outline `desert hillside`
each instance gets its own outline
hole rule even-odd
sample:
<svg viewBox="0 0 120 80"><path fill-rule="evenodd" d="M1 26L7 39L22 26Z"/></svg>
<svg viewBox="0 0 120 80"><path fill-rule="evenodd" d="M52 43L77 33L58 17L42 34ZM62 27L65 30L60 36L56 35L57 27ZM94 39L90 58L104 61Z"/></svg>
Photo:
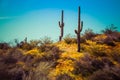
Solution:
<svg viewBox="0 0 120 80"><path fill-rule="evenodd" d="M27 38L19 43L16 39L15 41L15 46L10 46L10 44L5 42L1 42L0 45L0 79L3 80L120 80L120 33L117 31L106 29L101 34L97 34L92 31L92 30L89 29L85 31L85 33L81 36L80 51L81 52L77 52L77 42L76 37L69 35L68 35L61 41L57 42L53 42L50 38L46 37L44 39L27 41Z"/></svg>

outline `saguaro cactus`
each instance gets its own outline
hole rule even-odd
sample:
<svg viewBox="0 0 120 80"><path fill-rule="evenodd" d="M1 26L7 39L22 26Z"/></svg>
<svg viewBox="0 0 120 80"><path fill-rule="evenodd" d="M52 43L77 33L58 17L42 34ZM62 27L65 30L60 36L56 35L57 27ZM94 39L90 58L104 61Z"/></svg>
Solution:
<svg viewBox="0 0 120 80"><path fill-rule="evenodd" d="M63 36L64 26L63 17L64 19L64 11L62 9L61 19L61 23L59 20L59 26L61 30L61 35L59 37L59 41L61 41Z"/></svg>
<svg viewBox="0 0 120 80"><path fill-rule="evenodd" d="M79 5L78 12L78 30L75 30L75 32L77 36L77 40L78 48L78 52L80 52L80 34L82 30L83 26L83 21L80 20L81 16L80 18L80 7Z"/></svg>
<svg viewBox="0 0 120 80"><path fill-rule="evenodd" d="M25 43L27 43L27 37L25 37L24 42Z"/></svg>

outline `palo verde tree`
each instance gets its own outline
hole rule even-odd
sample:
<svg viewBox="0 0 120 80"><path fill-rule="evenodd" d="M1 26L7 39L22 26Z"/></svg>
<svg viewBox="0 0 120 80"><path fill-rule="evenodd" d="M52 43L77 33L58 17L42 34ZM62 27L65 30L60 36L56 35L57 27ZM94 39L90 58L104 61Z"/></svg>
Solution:
<svg viewBox="0 0 120 80"><path fill-rule="evenodd" d="M62 9L61 19L61 23L59 20L59 26L61 30L61 35L59 37L59 41L61 41L63 36L64 26L64 21L63 23L64 15L64 11Z"/></svg>
<svg viewBox="0 0 120 80"><path fill-rule="evenodd" d="M78 12L78 30L75 30L75 32L77 36L77 40L78 48L78 52L80 52L80 34L82 30L83 26L83 21L80 20L81 16L80 18L80 7L79 5Z"/></svg>

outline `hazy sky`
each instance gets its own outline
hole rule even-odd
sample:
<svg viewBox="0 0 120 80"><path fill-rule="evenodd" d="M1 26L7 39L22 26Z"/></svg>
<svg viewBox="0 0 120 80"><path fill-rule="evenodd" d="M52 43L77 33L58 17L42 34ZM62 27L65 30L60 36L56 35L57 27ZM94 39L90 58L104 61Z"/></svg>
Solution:
<svg viewBox="0 0 120 80"><path fill-rule="evenodd" d="M94 30L96 32L98 32L103 29L107 26L111 24L113 24L120 29L120 0L0 0L0 41L10 41L15 39L16 38L20 40L22 40L26 37L28 37L29 41L31 39L39 39L44 36L46 36L50 37L55 40L59 40L58 39L60 33L60 29L58 25L58 21L61 20L61 10L64 10L65 18L64 17L65 27L65 35L71 33L69 34L75 35L74 30L75 29L77 28L77 14L78 6L81 6L81 17L84 23L83 31L84 33L84 30L90 28Z"/></svg>

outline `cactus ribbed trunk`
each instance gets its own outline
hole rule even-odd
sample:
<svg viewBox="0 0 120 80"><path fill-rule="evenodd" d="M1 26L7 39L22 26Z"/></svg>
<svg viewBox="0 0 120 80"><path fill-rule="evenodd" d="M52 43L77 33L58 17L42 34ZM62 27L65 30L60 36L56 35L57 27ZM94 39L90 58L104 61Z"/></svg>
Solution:
<svg viewBox="0 0 120 80"><path fill-rule="evenodd" d="M61 35L59 37L59 41L61 41L64 33L63 34L64 30L64 21L63 23L64 15L64 11L62 9L61 19L61 23L59 20L59 26L61 30L60 29Z"/></svg>
<svg viewBox="0 0 120 80"><path fill-rule="evenodd" d="M82 30L83 26L83 21L80 20L81 16L80 18L80 6L78 9L78 30L75 30L75 32L77 36L77 40L78 50L76 51L80 52L80 34Z"/></svg>

